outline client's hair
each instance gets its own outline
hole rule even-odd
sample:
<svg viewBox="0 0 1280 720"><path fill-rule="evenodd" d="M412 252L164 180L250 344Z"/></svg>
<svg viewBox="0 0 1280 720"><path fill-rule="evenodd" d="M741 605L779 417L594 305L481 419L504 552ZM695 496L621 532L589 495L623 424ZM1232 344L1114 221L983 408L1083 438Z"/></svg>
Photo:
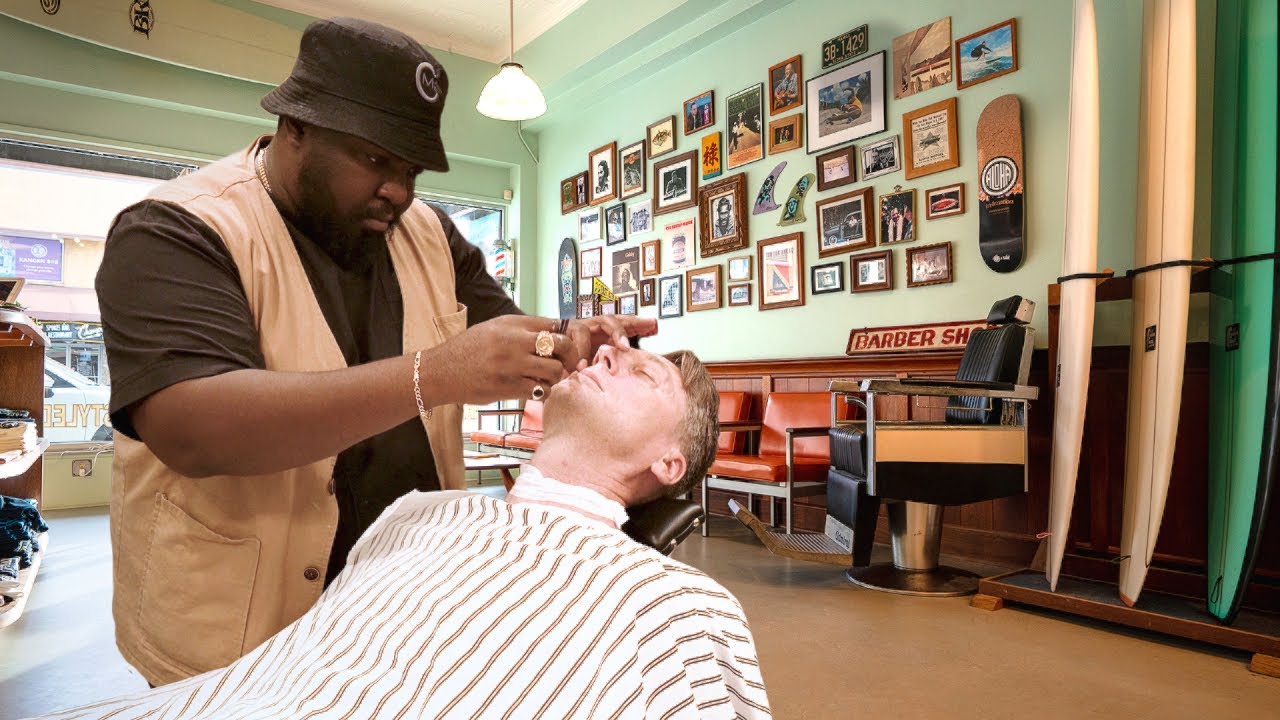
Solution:
<svg viewBox="0 0 1280 720"><path fill-rule="evenodd" d="M681 450L686 460L686 469L684 477L667 491L666 495L673 497L681 496L690 491L695 484L702 480L715 457L719 432L719 393L705 367L692 352L682 350L663 355L679 369L687 403L685 414L678 429L681 440Z"/></svg>

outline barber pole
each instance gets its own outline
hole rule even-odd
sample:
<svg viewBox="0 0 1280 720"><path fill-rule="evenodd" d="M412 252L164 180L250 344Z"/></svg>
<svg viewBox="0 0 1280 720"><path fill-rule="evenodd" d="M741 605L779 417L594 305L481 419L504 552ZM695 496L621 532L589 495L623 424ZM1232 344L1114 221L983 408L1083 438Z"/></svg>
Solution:
<svg viewBox="0 0 1280 720"><path fill-rule="evenodd" d="M851 329L846 355L854 355L952 350L963 350L973 331L990 327L985 320L972 320L927 324Z"/></svg>

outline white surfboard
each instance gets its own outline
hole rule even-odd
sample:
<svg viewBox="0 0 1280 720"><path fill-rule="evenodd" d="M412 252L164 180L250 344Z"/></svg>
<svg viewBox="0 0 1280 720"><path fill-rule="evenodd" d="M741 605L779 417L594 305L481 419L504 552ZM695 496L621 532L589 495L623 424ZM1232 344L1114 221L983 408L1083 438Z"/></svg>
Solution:
<svg viewBox="0 0 1280 720"><path fill-rule="evenodd" d="M1183 265L1135 275L1125 478L1119 591L1122 601L1131 606L1139 599L1158 536L1169 484L1181 401L1191 269ZM1134 267L1190 258L1194 197L1195 99L1195 0L1144 0L1139 140L1138 212Z"/></svg>
<svg viewBox="0 0 1280 720"><path fill-rule="evenodd" d="M1075 492L1085 415L1092 350L1096 282L1090 278L1065 281L1061 287L1059 316L1049 515L1048 551L1046 574L1051 590L1055 590L1067 541ZM1093 0L1075 0L1069 112L1066 210L1062 270L1063 276L1096 272L1099 168L1099 102L1096 30Z"/></svg>

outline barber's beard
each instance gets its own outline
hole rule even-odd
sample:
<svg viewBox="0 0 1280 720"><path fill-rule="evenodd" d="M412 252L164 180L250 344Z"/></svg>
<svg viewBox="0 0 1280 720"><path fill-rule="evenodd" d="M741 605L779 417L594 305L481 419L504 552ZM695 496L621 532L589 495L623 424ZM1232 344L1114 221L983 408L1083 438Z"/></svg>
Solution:
<svg viewBox="0 0 1280 720"><path fill-rule="evenodd" d="M367 214L342 216L335 210L337 203L327 189L325 170L309 158L304 158L299 169L299 193L293 222L306 237L323 250L341 267L350 271L363 272L369 269L377 255L380 243L385 243L387 237L399 224L399 216L394 220L387 232L372 231L362 226Z"/></svg>

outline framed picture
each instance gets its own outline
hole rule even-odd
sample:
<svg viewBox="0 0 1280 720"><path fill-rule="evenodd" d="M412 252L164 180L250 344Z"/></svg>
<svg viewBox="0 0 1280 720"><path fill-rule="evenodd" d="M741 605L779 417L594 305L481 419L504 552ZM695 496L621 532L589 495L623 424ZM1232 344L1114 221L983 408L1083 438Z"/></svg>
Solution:
<svg viewBox="0 0 1280 720"><path fill-rule="evenodd" d="M799 54L770 67L769 73L770 103L770 115L776 115L800 106L804 100L800 94L800 88L802 76L802 60Z"/></svg>
<svg viewBox="0 0 1280 720"><path fill-rule="evenodd" d="M816 205L817 216L816 220L819 240L819 258L871 248L875 246L875 223L872 215L873 205L872 189L867 187L834 197L818 201Z"/></svg>
<svg viewBox="0 0 1280 720"><path fill-rule="evenodd" d="M817 156L816 163L817 188L819 192L827 190L854 182L856 177L855 164L855 148L852 145Z"/></svg>
<svg viewBox="0 0 1280 720"><path fill-rule="evenodd" d="M586 206L586 173L579 174L566 179L561 182L561 211L563 215Z"/></svg>
<svg viewBox="0 0 1280 720"><path fill-rule="evenodd" d="M637 304L637 293L631 293L631 294L619 296L617 300L618 308L618 314L623 315L636 315L638 311Z"/></svg>
<svg viewBox="0 0 1280 720"><path fill-rule="evenodd" d="M579 242L583 243L601 240L600 213L598 209L593 209L579 213Z"/></svg>
<svg viewBox="0 0 1280 720"><path fill-rule="evenodd" d="M709 90L684 102L684 135L688 136L710 126L715 123L714 110L714 92Z"/></svg>
<svg viewBox="0 0 1280 720"><path fill-rule="evenodd" d="M659 279L658 296L658 310L659 318L680 317L683 313L681 283L682 275L663 276Z"/></svg>
<svg viewBox="0 0 1280 720"><path fill-rule="evenodd" d="M752 285L748 283L729 285L727 289L729 306L749 306L751 303L751 293Z"/></svg>
<svg viewBox="0 0 1280 720"><path fill-rule="evenodd" d="M694 206L696 202L698 183L699 160L697 151L690 151L654 164L653 171L654 215L661 215Z"/></svg>
<svg viewBox="0 0 1280 720"><path fill-rule="evenodd" d="M917 239L914 230L915 202L915 189L909 189L881 195L879 199L880 245L910 242Z"/></svg>
<svg viewBox="0 0 1280 720"><path fill-rule="evenodd" d="M893 286L892 261L892 250L883 250L850 256L850 278L851 292L855 293L888 290L892 290Z"/></svg>
<svg viewBox="0 0 1280 720"><path fill-rule="evenodd" d="M768 154L773 154L798 149L803 146L803 113L797 113L786 117L771 121L768 129L769 135Z"/></svg>
<svg viewBox="0 0 1280 720"><path fill-rule="evenodd" d="M655 287L656 281L652 279L641 280L640 287L640 306L653 306L655 303Z"/></svg>
<svg viewBox="0 0 1280 720"><path fill-rule="evenodd" d="M606 244L612 245L624 242L626 238L626 212L624 203L620 203L606 207L603 212L604 216Z"/></svg>
<svg viewBox="0 0 1280 720"><path fill-rule="evenodd" d="M811 154L886 130L885 67L885 51L867 57L806 81L807 123L807 149Z"/></svg>
<svg viewBox="0 0 1280 720"><path fill-rule="evenodd" d="M701 140L701 171L703 180L714 178L722 175L722 134L718 130L703 136Z"/></svg>
<svg viewBox="0 0 1280 720"><path fill-rule="evenodd" d="M599 304L599 315L613 315L618 314L617 309L617 300L601 300Z"/></svg>
<svg viewBox="0 0 1280 720"><path fill-rule="evenodd" d="M951 82L952 78L951 53L951 18L946 17L897 37L892 42L893 58L894 98L898 99Z"/></svg>
<svg viewBox="0 0 1280 720"><path fill-rule="evenodd" d="M579 257L580 277L584 279L598 277L602 275L602 248L597 247L580 250Z"/></svg>
<svg viewBox="0 0 1280 720"><path fill-rule="evenodd" d="M903 130L905 138L905 176L909 179L959 167L956 98L953 97L903 114Z"/></svg>
<svg viewBox="0 0 1280 720"><path fill-rule="evenodd" d="M661 271L661 244L659 240L654 240L642 243L640 250L640 273L642 277L650 277L659 275Z"/></svg>
<svg viewBox="0 0 1280 720"><path fill-rule="evenodd" d="M859 148L861 160L861 173L863 181L876 177L901 170L900 146L898 134L888 138L864 145Z"/></svg>
<svg viewBox="0 0 1280 720"><path fill-rule="evenodd" d="M618 197L618 182L616 160L616 142L612 142L591 152L588 157L589 178L589 204L594 206Z"/></svg>
<svg viewBox="0 0 1280 720"><path fill-rule="evenodd" d="M907 263L908 267L907 286L912 287L952 283L952 265L951 242L935 244L911 248L907 249Z"/></svg>
<svg viewBox="0 0 1280 720"><path fill-rule="evenodd" d="M731 258L728 261L728 279L730 282L737 281L747 281L751 280L752 260L752 255L744 255Z"/></svg>
<svg viewBox="0 0 1280 720"><path fill-rule="evenodd" d="M1016 18L1012 18L957 40L955 46L956 79L958 88L962 89L1016 71L1018 66Z"/></svg>
<svg viewBox="0 0 1280 720"><path fill-rule="evenodd" d="M689 312L720 308L723 303L721 297L721 274L722 268L719 264L708 267L693 269L686 271L686 307Z"/></svg>
<svg viewBox="0 0 1280 720"><path fill-rule="evenodd" d="M836 262L826 264L812 266L810 282L811 286L811 293L815 295L839 292L844 292L844 262Z"/></svg>
<svg viewBox="0 0 1280 720"><path fill-rule="evenodd" d="M649 232L653 229L652 220L652 200L644 200L630 203L627 207L628 231L630 235L634 235Z"/></svg>
<svg viewBox="0 0 1280 720"><path fill-rule="evenodd" d="M696 228L694 218L684 220L666 225L663 232L665 251L661 254L667 258L669 269L676 269L692 267L696 256L695 239Z"/></svg>
<svg viewBox="0 0 1280 720"><path fill-rule="evenodd" d="M760 270L757 282L759 289L759 311L805 305L804 284L803 233L793 233L757 242L757 258Z"/></svg>
<svg viewBox="0 0 1280 720"><path fill-rule="evenodd" d="M926 219L932 219L963 214L965 210L965 183L957 183L952 185L926 190Z"/></svg>
<svg viewBox="0 0 1280 720"><path fill-rule="evenodd" d="M746 248L749 243L745 174L738 174L702 187L699 191L699 233L702 239L699 256L704 259L727 252Z"/></svg>
<svg viewBox="0 0 1280 720"><path fill-rule="evenodd" d="M623 199L644 193L646 189L645 141L641 140L622 148L619 152L620 179L621 183L619 198Z"/></svg>
<svg viewBox="0 0 1280 720"><path fill-rule="evenodd" d="M593 293L579 294L577 300L577 318L583 318L594 317L600 315L599 297Z"/></svg>
<svg viewBox="0 0 1280 720"><path fill-rule="evenodd" d="M638 246L612 252L612 281L610 288L615 294L634 293L638 292L638 285L640 278L640 258L641 250Z"/></svg>
<svg viewBox="0 0 1280 720"><path fill-rule="evenodd" d="M731 170L764 158L763 130L763 84L756 84L729 96L726 102L728 125L727 168Z"/></svg>
<svg viewBox="0 0 1280 720"><path fill-rule="evenodd" d="M667 116L654 123L647 126L646 138L648 143L648 156L650 160L671 152L675 151L675 116Z"/></svg>

